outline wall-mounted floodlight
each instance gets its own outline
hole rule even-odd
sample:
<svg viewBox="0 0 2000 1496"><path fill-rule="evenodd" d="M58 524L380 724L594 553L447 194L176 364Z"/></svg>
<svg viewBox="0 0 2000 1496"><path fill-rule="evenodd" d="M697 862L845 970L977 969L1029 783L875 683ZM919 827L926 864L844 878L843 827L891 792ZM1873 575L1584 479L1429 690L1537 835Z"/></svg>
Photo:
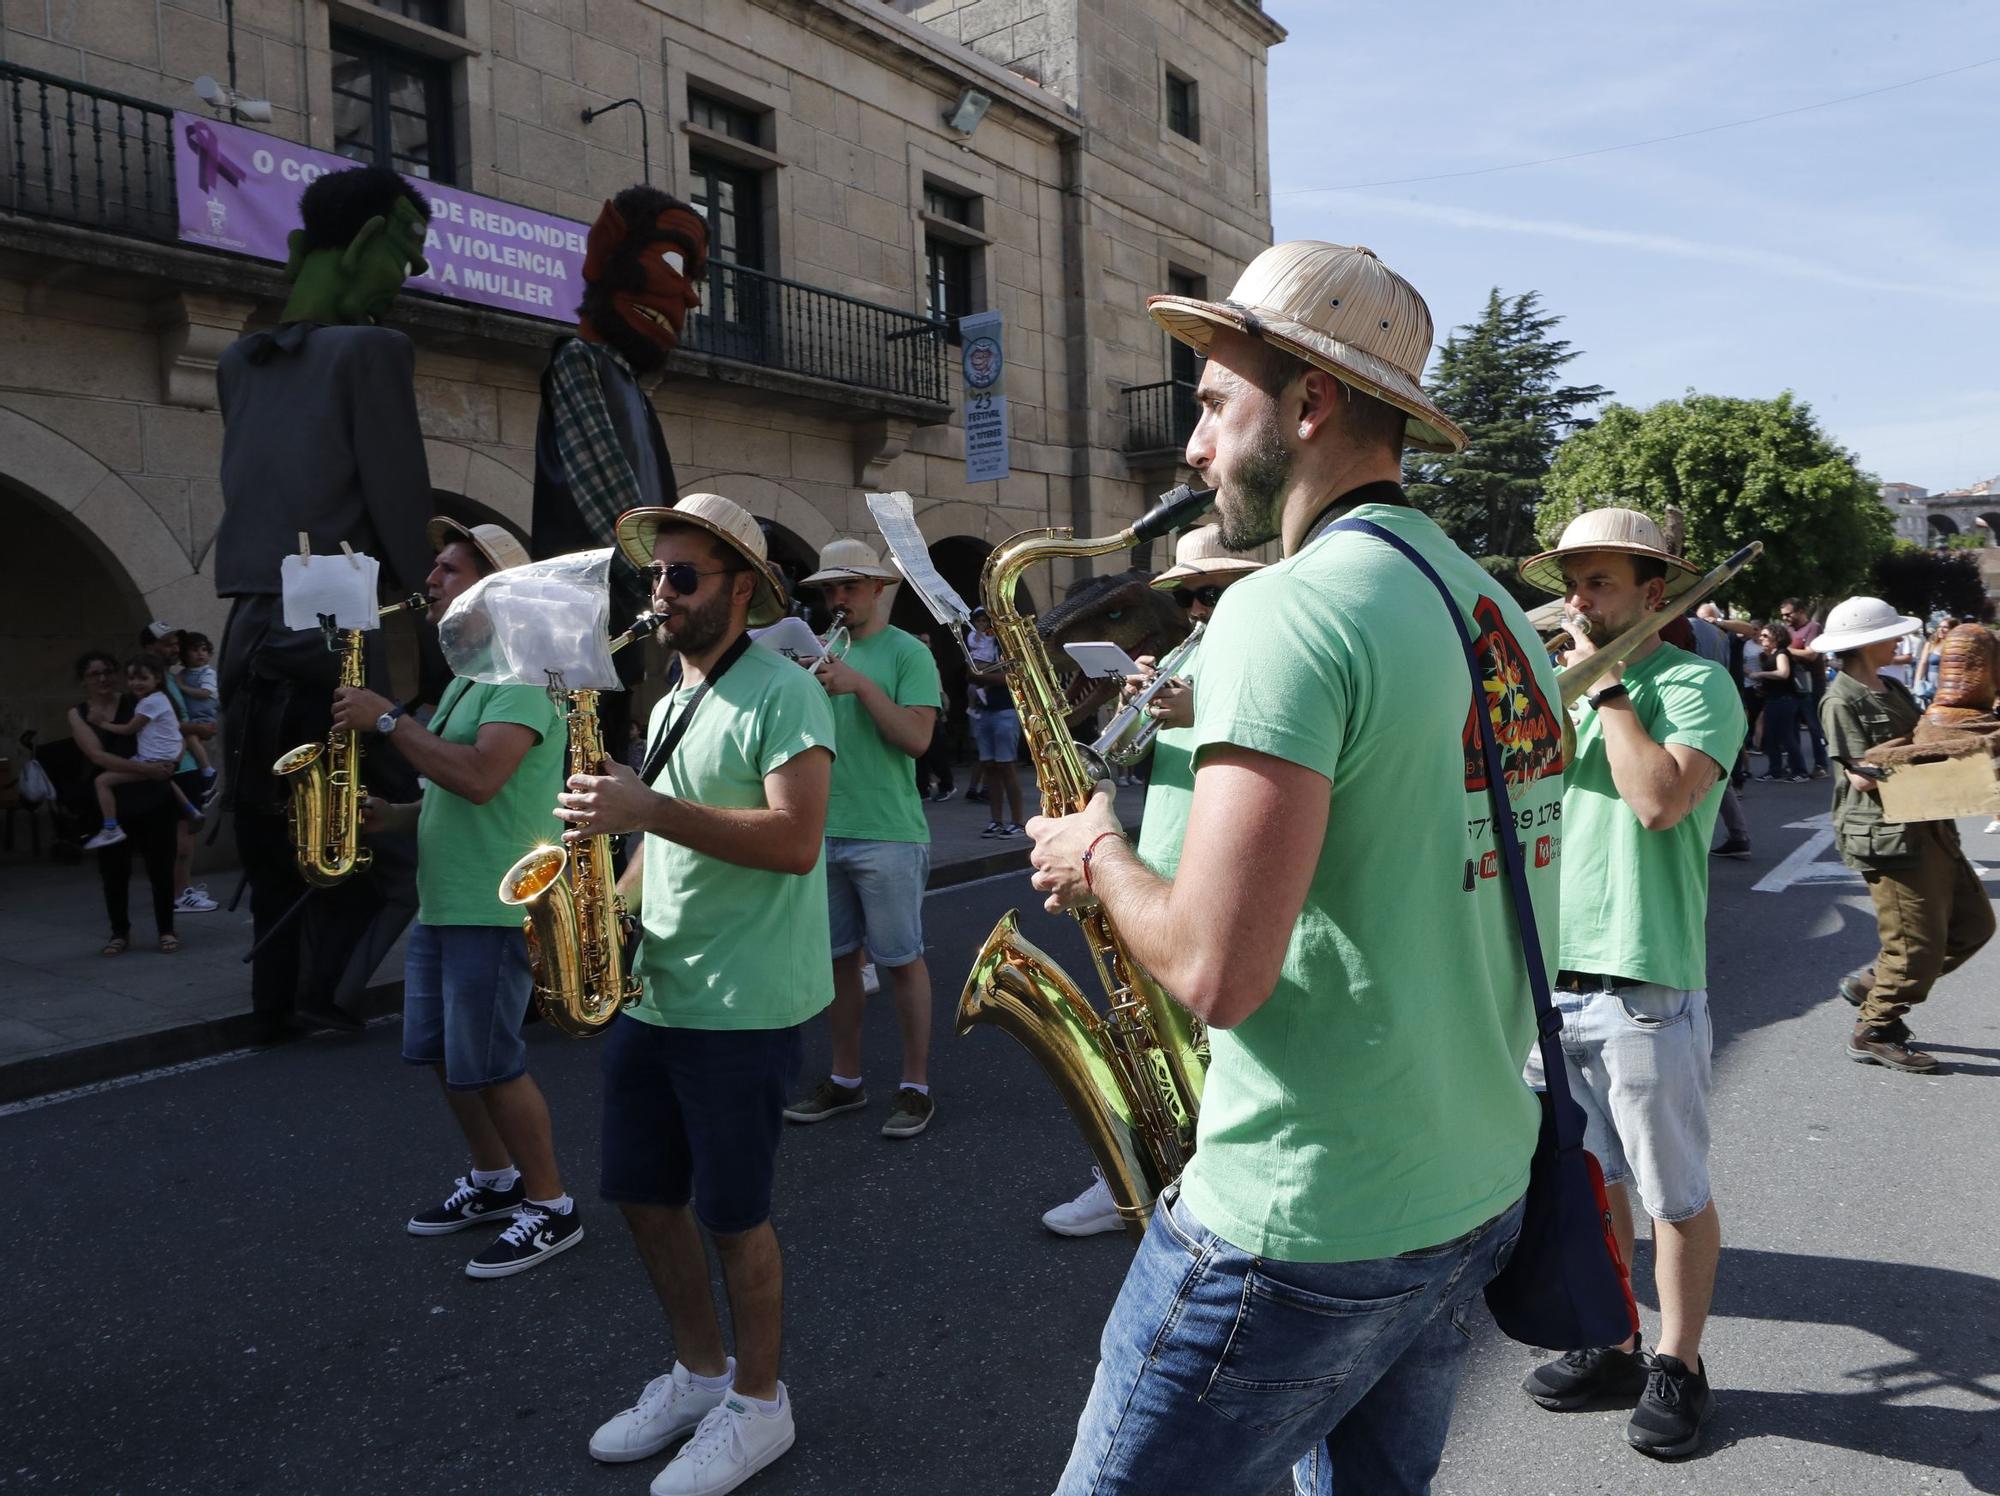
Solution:
<svg viewBox="0 0 2000 1496"><path fill-rule="evenodd" d="M207 75L202 75L194 81L193 87L196 94L219 114L237 119L268 123L272 118L272 105L268 100L246 98Z"/></svg>
<svg viewBox="0 0 2000 1496"><path fill-rule="evenodd" d="M944 119L950 129L968 137L974 132L992 103L992 97L974 87L966 87L953 106L945 112Z"/></svg>

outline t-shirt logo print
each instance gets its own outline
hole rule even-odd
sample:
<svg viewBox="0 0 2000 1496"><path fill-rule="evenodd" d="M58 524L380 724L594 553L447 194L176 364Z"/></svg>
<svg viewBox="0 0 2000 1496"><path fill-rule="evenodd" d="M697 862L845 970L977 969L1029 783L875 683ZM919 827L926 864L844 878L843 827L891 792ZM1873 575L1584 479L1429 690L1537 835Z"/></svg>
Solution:
<svg viewBox="0 0 2000 1496"><path fill-rule="evenodd" d="M1541 691L1532 668L1491 599L1482 597L1472 612L1479 632L1476 642L1483 665L1484 702L1492 720L1510 796L1517 796L1536 780L1563 772L1561 720ZM1468 708L1463 731L1466 793L1484 793L1487 788L1485 765L1476 719Z"/></svg>

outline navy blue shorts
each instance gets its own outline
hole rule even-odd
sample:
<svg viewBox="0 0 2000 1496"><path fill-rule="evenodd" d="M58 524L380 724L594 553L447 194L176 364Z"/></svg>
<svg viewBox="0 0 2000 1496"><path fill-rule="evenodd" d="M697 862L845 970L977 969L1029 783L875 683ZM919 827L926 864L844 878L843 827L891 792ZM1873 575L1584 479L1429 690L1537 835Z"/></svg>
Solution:
<svg viewBox="0 0 2000 1496"><path fill-rule="evenodd" d="M800 1027L771 1030L702 1030L660 1026L622 1014L612 1024L604 1042L601 1198L614 1203L680 1208L692 1202L697 1219L714 1234L742 1234L768 1220L784 1111L802 1058Z"/></svg>

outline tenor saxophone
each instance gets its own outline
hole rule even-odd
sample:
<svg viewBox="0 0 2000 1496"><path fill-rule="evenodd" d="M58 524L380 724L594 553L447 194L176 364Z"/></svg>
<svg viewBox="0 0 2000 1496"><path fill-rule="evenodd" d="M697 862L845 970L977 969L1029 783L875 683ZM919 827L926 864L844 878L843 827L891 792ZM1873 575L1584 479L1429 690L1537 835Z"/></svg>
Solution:
<svg viewBox="0 0 2000 1496"><path fill-rule="evenodd" d="M598 1035L640 991L640 981L626 969L624 947L629 913L617 888L612 836L598 834L571 844L537 845L515 863L502 878L497 895L505 906L521 908L537 1007L549 1025L572 1038ZM559 676L551 677L550 692L567 710L568 748L565 775L601 773L605 760L595 690L566 690ZM611 653L652 632L661 618L648 612L609 644Z"/></svg>
<svg viewBox="0 0 2000 1496"><path fill-rule="evenodd" d="M1018 1040L1049 1076L1083 1132L1129 1233L1142 1234L1154 1201L1191 1159L1206 1064L1205 1045L1195 1020L1163 991L1132 955L1100 905L1071 911L1081 926L1108 1002L1099 1013L1061 966L1021 935L1014 910L1001 917L979 952L960 998L956 1030L964 1035L974 1023L992 1023ZM1095 752L1074 742L1066 724L1067 700L1033 617L1023 617L1014 604L1019 580L1031 565L1058 558L1091 557L1131 548L1192 521L1213 501L1213 491L1182 487L1168 493L1135 525L1112 536L1078 539L1067 527L1025 531L1004 542L986 561L981 587L1048 816L1081 810L1107 771Z"/></svg>
<svg viewBox="0 0 2000 1496"><path fill-rule="evenodd" d="M360 844L360 807L365 794L361 783L359 732L332 730L325 742L308 742L288 751L273 764L273 775L289 784L288 824L297 868L304 882L319 887L333 887L369 865L373 854ZM365 683L364 633L361 629L339 630L324 616L321 624L330 648L339 656L338 685L359 688ZM416 593L378 610L383 619L397 612L427 608L430 600L422 593Z"/></svg>

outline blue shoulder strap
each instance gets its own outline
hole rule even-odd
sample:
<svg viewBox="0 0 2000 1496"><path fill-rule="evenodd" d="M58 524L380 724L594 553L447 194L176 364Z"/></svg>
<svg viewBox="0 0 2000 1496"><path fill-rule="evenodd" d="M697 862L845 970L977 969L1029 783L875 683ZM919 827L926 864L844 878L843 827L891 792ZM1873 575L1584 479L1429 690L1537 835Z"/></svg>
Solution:
<svg viewBox="0 0 2000 1496"><path fill-rule="evenodd" d="M1581 1145L1583 1114L1571 1097L1560 1043L1561 1019L1553 1008L1533 904L1527 882L1523 855L1504 785L1502 761L1484 696L1484 673L1471 631L1447 587L1430 563L1401 537L1369 520L1349 517L1326 527L1328 531L1362 532L1388 544L1410 561L1436 588L1458 633L1471 680L1473 715L1478 725L1492 810L1491 819L1511 892L1534 1005L1546 1087L1552 1100L1558 1146L1565 1149Z"/></svg>

